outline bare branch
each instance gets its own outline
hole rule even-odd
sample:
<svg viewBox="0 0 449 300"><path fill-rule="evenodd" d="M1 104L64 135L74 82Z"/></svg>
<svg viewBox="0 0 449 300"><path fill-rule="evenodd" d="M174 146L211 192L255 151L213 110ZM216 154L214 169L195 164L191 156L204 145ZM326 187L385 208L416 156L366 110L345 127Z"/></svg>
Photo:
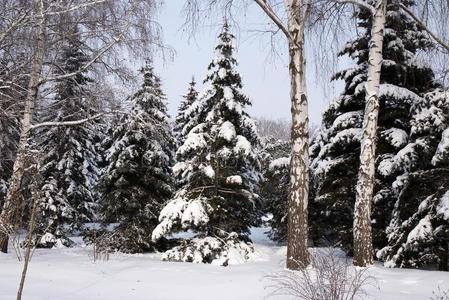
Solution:
<svg viewBox="0 0 449 300"><path fill-rule="evenodd" d="M281 20L276 14L270 4L265 0L254 0L261 8L267 15L276 25L282 31L289 41L293 40L290 34L290 33Z"/></svg>
<svg viewBox="0 0 449 300"><path fill-rule="evenodd" d="M332 0L336 2L336 3L345 4L352 4L357 6L362 7L368 10L374 15L376 12L375 8L372 6L361 0Z"/></svg>
<svg viewBox="0 0 449 300"><path fill-rule="evenodd" d="M436 34L419 18L408 8L403 4L401 3L399 4L401 8L401 9L409 15L414 21L418 23L418 25L424 29L434 40L449 52L449 43L440 38L437 34Z"/></svg>

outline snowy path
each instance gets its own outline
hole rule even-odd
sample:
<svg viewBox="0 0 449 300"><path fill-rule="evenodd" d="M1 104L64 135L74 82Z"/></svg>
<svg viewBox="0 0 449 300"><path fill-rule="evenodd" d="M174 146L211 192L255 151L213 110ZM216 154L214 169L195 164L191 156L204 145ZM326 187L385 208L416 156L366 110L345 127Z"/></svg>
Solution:
<svg viewBox="0 0 449 300"><path fill-rule="evenodd" d="M92 263L90 250L84 248L43 250L36 250L31 265L25 288L24 300L167 300L243 300L262 299L269 293L265 286L269 284L264 276L283 269L284 264L285 248L276 246L263 236L263 229L254 229L253 238L257 242L256 249L257 254L253 261L241 265L226 267L180 263L161 262L158 254L140 255L113 255L109 261ZM371 272L377 278L380 290L370 289L373 299L388 300L429 300L433 290L439 285L449 290L449 273L430 271L387 269L377 266L372 268ZM0 254L0 300L14 299L22 266L12 254ZM271 299L289 299L277 297Z"/></svg>

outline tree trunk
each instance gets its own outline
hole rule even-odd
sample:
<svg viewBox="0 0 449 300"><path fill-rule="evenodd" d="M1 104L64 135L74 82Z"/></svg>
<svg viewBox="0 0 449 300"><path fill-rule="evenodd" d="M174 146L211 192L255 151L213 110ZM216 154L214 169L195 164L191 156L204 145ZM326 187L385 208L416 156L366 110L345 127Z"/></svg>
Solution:
<svg viewBox="0 0 449 300"><path fill-rule="evenodd" d="M26 240L26 249L23 268L20 282L17 294L16 300L21 300L29 264L31 257L31 253L33 246L33 237L36 219L36 216L38 208L38 202L39 198L38 193L38 185L39 181L35 180L33 183L33 190L32 194L33 202L30 220L28 232L28 236ZM36 171L35 178L39 177L37 176L38 168L34 171Z"/></svg>
<svg viewBox="0 0 449 300"><path fill-rule="evenodd" d="M354 243L354 254L353 261L354 265L364 267L373 264L373 253L371 219L371 210L374 186L375 172L375 160L376 142L379 108L379 93L382 58L383 39L386 16L386 12L387 0L378 0L375 6L369 51L369 58L368 77L366 85L366 105L363 124L363 135L361 143L360 165L356 193L356 198L354 210L354 223L353 227Z"/></svg>
<svg viewBox="0 0 449 300"><path fill-rule="evenodd" d="M304 9L302 1L289 0L291 1L286 1L288 14L288 30L291 36L289 43L289 50L290 60L289 67L291 83L291 103L292 125L291 132L292 148L290 168L290 184L288 204L288 222L287 245L287 269L296 270L304 268L309 264L309 258L307 245L308 237L308 214L307 210L308 202L308 193L309 175L308 171L309 161L309 134L308 101L306 91L305 62L304 35Z"/></svg>
<svg viewBox="0 0 449 300"><path fill-rule="evenodd" d="M28 86L27 96L25 100L24 111L21 122L21 130L17 153L13 168L10 184L0 217L1 222L13 229L17 220L17 214L21 206L20 187L24 171L24 167L28 142L31 123L35 105L38 94L40 76L41 74L45 49L46 18L44 12L43 1L40 2L39 14L37 17L39 21L38 26L38 30L36 38L36 45L34 51L30 75L30 80ZM3 253L7 253L9 236L5 233L0 233L0 249Z"/></svg>

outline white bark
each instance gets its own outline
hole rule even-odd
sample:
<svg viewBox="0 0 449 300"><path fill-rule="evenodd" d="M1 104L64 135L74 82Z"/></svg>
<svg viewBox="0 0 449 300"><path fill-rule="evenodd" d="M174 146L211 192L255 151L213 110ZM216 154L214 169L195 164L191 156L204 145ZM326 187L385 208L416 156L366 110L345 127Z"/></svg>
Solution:
<svg viewBox="0 0 449 300"><path fill-rule="evenodd" d="M292 145L292 152L290 170L290 183L288 213L287 259L287 268L295 270L305 268L309 262L307 243L308 237L308 197L309 173L308 169L309 163L309 132L308 103L306 87L306 68L304 43L305 33L305 23L308 12L308 8L304 2L299 0L285 0L288 14L288 28L291 38L289 42L289 48L290 62L289 67L291 82L291 103L292 125L291 133Z"/></svg>
<svg viewBox="0 0 449 300"><path fill-rule="evenodd" d="M366 85L366 103L363 127L363 135L361 145L360 164L356 194L356 199L354 211L354 228L353 232L354 238L354 265L364 267L373 264L373 252L371 226L371 210L374 186L376 142L379 108L379 93L381 68L383 57L382 53L384 32L386 17L386 12L387 0L378 0L375 7L375 13L373 16L373 24L371 32L371 39L369 47L369 58L368 77Z"/></svg>
<svg viewBox="0 0 449 300"><path fill-rule="evenodd" d="M39 4L38 25L38 31L36 37L36 44L32 62L30 77L27 94L24 105L24 111L21 122L21 130L16 159L15 160L10 184L0 217L1 222L7 226L13 227L17 224L18 202L20 198L19 193L21 182L24 172L24 167L31 123L39 88L39 79L41 75L42 68L45 50L46 20L44 1L41 0ZM0 234L0 251L7 253L8 237L6 234Z"/></svg>
<svg viewBox="0 0 449 300"><path fill-rule="evenodd" d="M305 44L305 25L311 11L311 0L284 0L288 21L286 27L274 11L272 6L265 0L254 0L279 29L284 33L288 40L289 50L289 66L291 90L291 103L292 125L291 131L292 149L290 168L290 183L288 205L287 261L287 268L293 270L304 269L309 263L309 258L307 245L308 235L308 211L309 173L309 129L308 104L305 73L306 67L304 42Z"/></svg>

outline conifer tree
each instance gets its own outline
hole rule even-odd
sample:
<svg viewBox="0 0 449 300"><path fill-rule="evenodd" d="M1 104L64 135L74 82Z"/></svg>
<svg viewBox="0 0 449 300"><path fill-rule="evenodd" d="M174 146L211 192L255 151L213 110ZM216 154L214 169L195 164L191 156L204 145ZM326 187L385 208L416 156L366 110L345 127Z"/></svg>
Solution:
<svg viewBox="0 0 449 300"><path fill-rule="evenodd" d="M271 229L269 235L271 239L282 242L286 241L287 235L287 215L288 191L290 180L290 175L289 170L291 146L289 142L277 139L273 137L266 137L262 139L262 152L261 156L262 166L263 180L260 185L260 193L264 208L264 212L272 216L267 223Z"/></svg>
<svg viewBox="0 0 449 300"><path fill-rule="evenodd" d="M352 252L352 239L353 211L359 163L361 129L365 104L365 84L367 79L368 57L368 44L370 40L372 17L370 13L362 9L357 12L358 24L363 30L363 34L355 40L348 43L339 55L348 55L357 62L354 67L337 73L333 78L345 81L345 89L341 96L330 103L323 115L323 123L319 139L315 139L312 149L312 167L315 185L312 208L317 210L312 213L318 215L320 229L312 232L325 232L325 238L332 243L342 247L348 251ZM395 178L394 174L390 172L391 158L407 145L411 132L410 122L412 105L425 93L430 91L436 87L433 71L417 60L417 53L428 48L430 43L425 34L418 25L400 10L397 3L389 2L387 8L386 28L384 33L383 60L381 73L380 102L374 203L372 219L374 245L377 250L386 244L385 228L388 224L395 201L395 197L391 190L391 185ZM400 1L407 6L414 4L409 1ZM321 237L314 237L315 241Z"/></svg>
<svg viewBox="0 0 449 300"><path fill-rule="evenodd" d="M144 79L142 86L131 99L131 111L129 115L123 116L121 122L113 132L112 145L108 152L108 166L100 179L99 190L101 194L100 211L103 223L119 223L115 230L115 236L112 246L119 251L134 253L152 251L160 247L151 241L151 233L157 224L162 205L172 196L173 182L171 169L173 162L173 155L174 141L169 123L166 104L166 97L161 87L160 79L154 72L151 62L147 61L142 71Z"/></svg>
<svg viewBox="0 0 449 300"><path fill-rule="evenodd" d="M386 231L388 236L388 245L378 252L377 256L389 267L410 267L414 268L432 265L438 265L439 269L447 271L449 267L449 131L449 94L438 89L427 94L414 104L412 108L413 113L411 134L408 144L391 159L391 172L398 175L392 185L392 189L396 198L391 221Z"/></svg>
<svg viewBox="0 0 449 300"><path fill-rule="evenodd" d="M94 142L95 138L98 134L98 129L93 122L86 122L75 126L53 126L46 128L41 133L42 138L39 142L44 155L40 170L43 182L42 191L43 198L40 202L42 214L39 219L38 226L43 236L37 244L42 247L69 246L73 243L67 238L67 231L81 228L82 224L93 220L98 195L92 190L98 181L98 165L99 157ZM95 114L93 110L91 88L92 79L88 77L87 70L72 77L60 80L56 84L56 97L45 110L42 120L52 122L73 121L83 119ZM65 74L75 72L87 63L88 58L83 52L80 41L74 35L62 50L62 54L58 61L59 68L57 74Z"/></svg>
<svg viewBox="0 0 449 300"><path fill-rule="evenodd" d="M173 130L175 135L178 147L184 143L186 136L188 132L184 131L185 126L188 122L190 118L188 114L189 112L189 108L197 101L198 97L198 93L196 89L196 82L193 76L187 92L184 96L178 109L178 113L175 121L175 125Z"/></svg>
<svg viewBox="0 0 449 300"><path fill-rule="evenodd" d="M178 231L191 230L196 233L195 237L184 241L182 245L165 252L164 259L169 260L226 265L245 260L252 251L248 236L250 226L256 223L259 218L257 187L260 177L260 167L257 149L259 141L254 121L250 118L245 108L252 103L243 93L241 78L236 70L237 62L233 55L234 51L234 37L229 31L229 27L226 23L219 37L216 49L216 56L209 65L209 71L205 81L207 88L189 110L192 117L184 128L185 133L189 129L186 139L177 152L178 163L174 167L175 174L182 177L183 185L163 209L159 218L160 222L152 236L154 240Z"/></svg>

